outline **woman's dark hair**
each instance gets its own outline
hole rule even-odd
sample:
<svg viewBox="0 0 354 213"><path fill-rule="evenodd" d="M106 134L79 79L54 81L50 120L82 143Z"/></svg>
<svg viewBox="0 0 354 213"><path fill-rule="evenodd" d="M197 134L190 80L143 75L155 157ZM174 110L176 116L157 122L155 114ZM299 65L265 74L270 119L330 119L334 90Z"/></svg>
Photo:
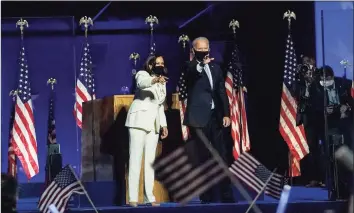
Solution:
<svg viewBox="0 0 354 213"><path fill-rule="evenodd" d="M144 70L150 73L151 74L152 74L152 70L156 64L156 59L160 57L164 59L165 58L161 55L157 54L153 55L150 55L146 60L143 66L143 70ZM165 65L164 72L166 76L167 74L167 72L166 63L165 61ZM152 68L149 67L150 64Z"/></svg>
<svg viewBox="0 0 354 213"><path fill-rule="evenodd" d="M13 177L2 172L1 177L1 208L2 212L7 213L12 213L16 212L16 206L18 189L18 185L17 180Z"/></svg>

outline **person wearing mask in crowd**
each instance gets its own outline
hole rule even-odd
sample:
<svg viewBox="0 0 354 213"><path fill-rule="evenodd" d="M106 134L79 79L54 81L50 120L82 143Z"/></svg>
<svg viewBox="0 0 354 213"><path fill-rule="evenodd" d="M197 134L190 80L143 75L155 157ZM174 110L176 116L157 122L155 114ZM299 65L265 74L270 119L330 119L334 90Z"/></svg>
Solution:
<svg viewBox="0 0 354 213"><path fill-rule="evenodd" d="M164 104L166 97L166 87L167 77L164 75L168 72L165 66L164 58L160 55L156 55L154 56L149 56L144 65L143 70L138 71L135 76L137 88L135 94L134 99L129 109L125 125L128 127L129 133L129 167L128 182L129 202L130 206L135 207L137 206L138 199L140 172L143 153L145 157L144 162L144 177L145 195L147 202L154 206L159 206L155 199L153 192L154 180L154 172L152 165L155 159L157 144L159 140L159 135L161 131L161 139L168 137L168 132L166 118L164 110Z"/></svg>
<svg viewBox="0 0 354 213"><path fill-rule="evenodd" d="M312 100L312 111L314 114L316 133L321 142L324 153L322 160L322 165L317 165L322 171L323 177L327 168L328 179L329 183L327 180L329 191L336 192L333 190L339 190L341 198L346 197L345 192L349 187L351 181L347 181L347 175L338 170L339 171L334 170L335 165L332 161L330 162L327 160L333 158L331 148L330 150L331 144L335 144L334 147L339 147L341 142L351 147L352 142L351 133L353 126L352 122L353 100L350 94L350 85L346 79L335 77L333 69L329 66L323 66L318 73L318 79L316 82L315 91ZM334 187L336 176L334 173L338 174L338 189ZM336 199L336 193L331 193L331 199ZM325 128L325 115L327 119L327 128Z"/></svg>

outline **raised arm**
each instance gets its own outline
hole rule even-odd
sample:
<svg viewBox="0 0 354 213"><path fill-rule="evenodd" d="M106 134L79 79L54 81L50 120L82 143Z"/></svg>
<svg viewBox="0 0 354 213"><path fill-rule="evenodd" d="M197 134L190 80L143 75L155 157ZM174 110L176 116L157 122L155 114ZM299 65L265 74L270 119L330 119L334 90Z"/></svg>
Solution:
<svg viewBox="0 0 354 213"><path fill-rule="evenodd" d="M157 82L157 77L153 77L149 75L149 73L143 70L137 72L135 76L137 88L141 89L145 89L150 87L155 83Z"/></svg>

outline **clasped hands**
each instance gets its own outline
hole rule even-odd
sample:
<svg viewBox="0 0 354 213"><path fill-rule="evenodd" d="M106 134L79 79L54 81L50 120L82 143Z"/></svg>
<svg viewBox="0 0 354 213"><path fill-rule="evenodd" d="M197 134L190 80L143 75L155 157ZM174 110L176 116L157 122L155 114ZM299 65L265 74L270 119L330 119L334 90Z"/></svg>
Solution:
<svg viewBox="0 0 354 213"><path fill-rule="evenodd" d="M152 80L152 84L158 83L163 84L167 82L168 78L164 76L161 75L161 76L154 77Z"/></svg>

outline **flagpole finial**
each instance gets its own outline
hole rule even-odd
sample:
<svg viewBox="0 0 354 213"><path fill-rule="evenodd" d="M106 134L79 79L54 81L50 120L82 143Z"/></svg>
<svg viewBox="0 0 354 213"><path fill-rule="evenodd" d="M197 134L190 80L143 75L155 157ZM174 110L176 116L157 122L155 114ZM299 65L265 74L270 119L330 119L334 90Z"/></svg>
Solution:
<svg viewBox="0 0 354 213"><path fill-rule="evenodd" d="M134 66L136 66L137 62L140 57L139 53L134 52L130 54L129 59L129 60L133 60Z"/></svg>
<svg viewBox="0 0 354 213"><path fill-rule="evenodd" d="M348 66L352 66L351 65L347 59L344 59L340 61L341 66L343 66L345 68L350 67Z"/></svg>
<svg viewBox="0 0 354 213"><path fill-rule="evenodd" d="M80 27L81 26L84 25L85 31L85 36L87 39L88 30L90 26L93 26L93 20L89 17L85 16L81 18L79 22Z"/></svg>
<svg viewBox="0 0 354 213"><path fill-rule="evenodd" d="M145 23L148 24L149 24L151 32L152 31L153 31L154 24L159 24L159 21L157 17L155 16L150 15L145 19Z"/></svg>
<svg viewBox="0 0 354 213"><path fill-rule="evenodd" d="M51 85L51 89L54 90L54 84L58 83L57 82L57 80L53 78L49 78L47 82L47 85L51 84L49 85Z"/></svg>
<svg viewBox="0 0 354 213"><path fill-rule="evenodd" d="M237 20L233 19L232 19L229 24L229 28L232 28L233 32L233 34L236 34L236 29L239 28L240 28L239 23Z"/></svg>
<svg viewBox="0 0 354 213"><path fill-rule="evenodd" d="M9 96L16 96L17 94L17 90L11 90L9 94Z"/></svg>
<svg viewBox="0 0 354 213"><path fill-rule="evenodd" d="M184 50L186 47L186 43L190 41L189 37L188 36L188 35L181 34L183 35L179 36L178 43L182 42L182 46Z"/></svg>
<svg viewBox="0 0 354 213"><path fill-rule="evenodd" d="M27 27L28 29L29 25L27 21L28 20L25 20L21 18L20 17L20 21L19 19L16 23L16 28L19 26L21 32L21 36L23 36L25 27Z"/></svg>
<svg viewBox="0 0 354 213"><path fill-rule="evenodd" d="M296 20L296 14L292 11L288 10L284 13L283 18L284 19L286 18L288 22L288 28L290 31L291 27L291 19L294 18L292 19Z"/></svg>

